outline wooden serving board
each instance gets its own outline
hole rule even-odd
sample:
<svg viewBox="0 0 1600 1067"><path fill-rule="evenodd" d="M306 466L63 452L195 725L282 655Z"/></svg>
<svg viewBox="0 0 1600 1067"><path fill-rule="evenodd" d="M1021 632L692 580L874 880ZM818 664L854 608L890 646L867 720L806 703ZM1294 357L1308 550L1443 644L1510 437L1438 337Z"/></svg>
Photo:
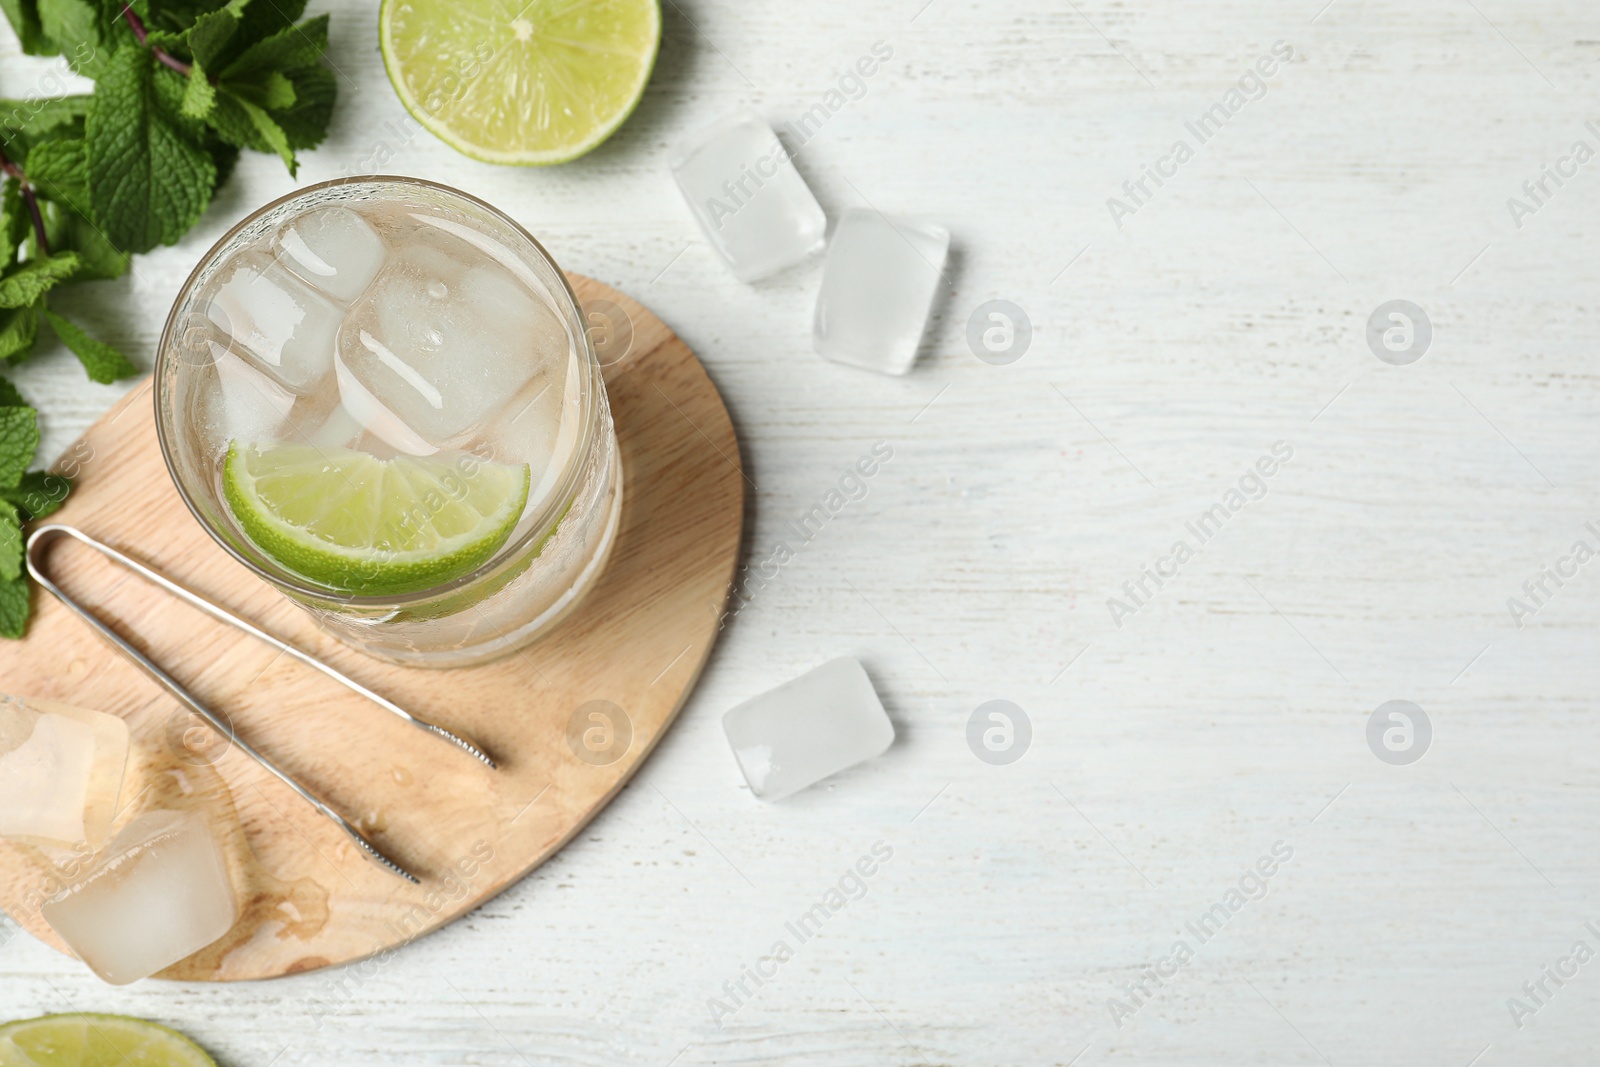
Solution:
<svg viewBox="0 0 1600 1067"><path fill-rule="evenodd" d="M36 591L34 620L25 641L0 643L0 690L103 710L128 720L134 739L117 826L154 807L203 809L225 845L241 915L227 937L161 974L161 978L223 981L267 978L345 963L393 948L459 917L523 877L573 838L639 768L682 706L713 646L740 546L744 482L735 432L717 391L693 353L661 321L627 297L591 279L571 277L597 333L624 466L624 502L618 541L598 586L557 630L517 655L484 666L446 671L397 667L355 653L316 628L308 616L218 548L182 505L157 446L149 381L108 412L62 459L78 484L55 521L79 527L330 663L406 708L479 742L499 761L498 772L397 719L319 674L180 603L70 539L56 539L45 567L64 590L114 626L211 707L229 715L239 734L360 824L379 847L423 879L413 887L367 860L347 836L154 685L52 597ZM35 936L66 951L39 914L40 902L87 871L92 856L0 842L0 907Z"/></svg>

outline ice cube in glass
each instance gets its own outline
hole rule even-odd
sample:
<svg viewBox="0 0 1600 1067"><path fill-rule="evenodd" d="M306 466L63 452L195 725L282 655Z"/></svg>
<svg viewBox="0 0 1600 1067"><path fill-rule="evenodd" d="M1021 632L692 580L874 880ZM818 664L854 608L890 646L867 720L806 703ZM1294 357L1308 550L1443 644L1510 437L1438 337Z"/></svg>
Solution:
<svg viewBox="0 0 1600 1067"><path fill-rule="evenodd" d="M754 794L766 800L779 800L834 774L885 752L894 741L895 730L863 666L851 657L834 659L767 693L740 704L725 715L722 723L739 765Z"/></svg>
<svg viewBox="0 0 1600 1067"><path fill-rule="evenodd" d="M333 405L319 417L308 417L302 429L304 442L314 448L322 450L357 448L367 427L335 396Z"/></svg>
<svg viewBox="0 0 1600 1067"><path fill-rule="evenodd" d="M295 218L278 233L276 243L280 262L305 282L343 304L349 304L362 294L383 267L388 247L375 229L356 212L344 207L329 206Z"/></svg>
<svg viewBox="0 0 1600 1067"><path fill-rule="evenodd" d="M103 859L80 881L40 907L44 919L90 969L107 983L122 985L147 977L184 959L224 936L237 919L237 908L223 853L204 816L194 811L155 811L136 818L114 839Z"/></svg>
<svg viewBox="0 0 1600 1067"><path fill-rule="evenodd" d="M29 843L69 848L85 842L94 849L104 844L117 808L129 746L129 730L124 721L115 716L45 700L35 700L0 694L0 835Z"/></svg>
<svg viewBox="0 0 1600 1067"><path fill-rule="evenodd" d="M338 357L341 391L353 413L370 427L379 420L367 408L376 404L429 446L437 447L484 423L517 395L555 348L564 358L572 343L552 312L502 265L480 263L466 267L483 256L442 256L438 248L423 243L405 248L382 273L367 296L355 304L338 339Z"/></svg>
<svg viewBox="0 0 1600 1067"><path fill-rule="evenodd" d="M217 388L207 395L205 417L208 434L223 447L235 440L247 445L267 443L279 439L287 430L287 420L296 402L296 395L257 369L243 358L215 341L209 341L213 368L217 376Z"/></svg>
<svg viewBox="0 0 1600 1067"><path fill-rule="evenodd" d="M831 360L893 375L906 374L914 361L946 259L950 237L946 229L920 220L887 217L871 209L850 209L840 218L828 249L814 317L813 344L819 354Z"/></svg>
<svg viewBox="0 0 1600 1067"><path fill-rule="evenodd" d="M755 112L743 110L700 131L677 149L670 166L680 189L707 238L741 281L754 282L798 263L822 246L827 218L771 127Z"/></svg>
<svg viewBox="0 0 1600 1067"><path fill-rule="evenodd" d="M328 375L332 369L335 341L343 315L339 308L319 292L314 291L271 258L259 253L239 255L221 278L206 305L205 316L231 339L231 347L278 382L293 391L302 392Z"/></svg>

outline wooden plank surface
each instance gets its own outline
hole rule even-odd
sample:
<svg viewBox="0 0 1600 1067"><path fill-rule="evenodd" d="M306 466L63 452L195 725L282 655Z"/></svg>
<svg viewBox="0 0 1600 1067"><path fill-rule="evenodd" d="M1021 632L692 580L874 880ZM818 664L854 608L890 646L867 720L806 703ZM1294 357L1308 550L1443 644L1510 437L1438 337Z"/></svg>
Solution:
<svg viewBox="0 0 1600 1067"><path fill-rule="evenodd" d="M650 93L614 139L577 163L537 171L477 165L408 125L383 73L371 2L312 0L328 12L342 94L329 141L304 159L299 183L370 169L445 180L510 211L566 265L640 297L708 366L734 416L753 489L745 564L756 566L880 439L895 456L730 622L682 716L641 775L579 838L513 890L376 969L324 972L258 985L105 987L20 931L0 951L0 1001L17 1016L78 1007L139 1012L194 1031L229 1064L669 1064L1040 1064L1117 1065L1441 1064L1593 1064L1600 980L1589 965L1518 1029L1505 1002L1580 938L1600 874L1595 655L1600 578L1592 563L1519 629L1506 602L1597 521L1600 173L1591 161L1519 229L1506 206L1596 120L1600 8L1583 0L933 0L673 0ZM817 359L809 338L820 260L756 287L739 284L703 240L666 169L672 144L743 104L783 124L811 110L880 39L895 53L798 153L800 168L830 216L861 205L935 218L953 231L953 267L913 373L889 380ZM862 656L902 738L883 758L777 806L750 798L720 731L726 709L831 657ZM139 260L139 275L61 301L145 364L178 285L207 246L247 211L297 185L276 160L252 154L189 239ZM1280 438L1296 455L1244 511L1120 630L1105 606ZM1118 1029L1106 1006L1280 838L1297 854L1161 994ZM1105 207L1280 39L1297 56L1119 230ZM709 1007L880 838L896 856L730 1018ZM17 373L60 453L119 393L87 384L68 353L51 348ZM1367 717L1389 699L1412 699L1433 717L1433 751L1406 769L1379 762L1364 740ZM1408 368L1376 361L1364 333L1373 310L1397 297L1420 303L1436 325L1432 351ZM995 297L1024 307L1035 327L1031 350L1009 367L979 362L965 340L969 315ZM965 744L970 712L997 697L1028 711L1033 747L1010 767L982 764ZM49 69L4 42L0 91L21 96Z"/></svg>
<svg viewBox="0 0 1600 1067"><path fill-rule="evenodd" d="M222 940L162 973L174 979L233 980L268 978L350 963L409 942L477 907L554 854L614 796L662 738L711 651L740 540L744 486L733 429L714 387L688 348L636 302L596 282L572 279L586 309L609 308L629 339L607 337L607 377L623 472L623 509L618 539L600 582L556 631L513 655L479 667L441 671L393 666L358 654L318 630L309 616L226 554L185 511L159 454L149 384L130 393L68 451L82 469L76 490L52 521L79 528L316 656L407 709L480 743L500 764L495 772L277 651L167 596L71 539L54 541L43 559L53 581L232 723L239 735L361 827L379 848L422 879L413 887L371 862L346 835L126 662L55 598L41 594L27 639L0 644L0 675L7 691L104 710L127 721L134 741L117 827L152 809L193 808L206 814L227 855L241 917ZM40 915L39 902L83 877L89 856L0 842L0 908L42 940L62 948Z"/></svg>

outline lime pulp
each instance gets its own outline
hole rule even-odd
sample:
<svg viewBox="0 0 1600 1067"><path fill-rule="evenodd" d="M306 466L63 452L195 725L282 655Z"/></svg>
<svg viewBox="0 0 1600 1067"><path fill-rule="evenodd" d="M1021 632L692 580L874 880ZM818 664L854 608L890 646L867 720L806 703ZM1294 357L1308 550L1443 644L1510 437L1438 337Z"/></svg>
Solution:
<svg viewBox="0 0 1600 1067"><path fill-rule="evenodd" d="M330 590L367 596L394 596L438 587L483 565L506 543L522 516L530 488L530 467L495 463L465 452L381 460L364 452L286 444L258 447L232 442L224 463L223 494L244 535L260 550L292 572Z"/></svg>

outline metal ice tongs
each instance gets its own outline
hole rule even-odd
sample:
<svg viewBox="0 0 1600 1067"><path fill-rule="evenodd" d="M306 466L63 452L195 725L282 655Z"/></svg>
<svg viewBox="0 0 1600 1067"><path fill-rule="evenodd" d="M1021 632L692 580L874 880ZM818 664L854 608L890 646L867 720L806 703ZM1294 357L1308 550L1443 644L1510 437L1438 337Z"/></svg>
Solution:
<svg viewBox="0 0 1600 1067"><path fill-rule="evenodd" d="M68 525L50 524L36 528L27 540L26 563L31 576L156 682L243 752L343 829L366 854L392 873L419 885L419 879L387 857L348 820L237 735L230 722L204 705L165 671L90 612L69 597L43 573L38 556L44 542L65 534L88 546L201 611L260 640L319 671L413 725L455 745L494 769L495 762L475 744L438 725L418 718L329 665L275 637L128 556Z"/></svg>

